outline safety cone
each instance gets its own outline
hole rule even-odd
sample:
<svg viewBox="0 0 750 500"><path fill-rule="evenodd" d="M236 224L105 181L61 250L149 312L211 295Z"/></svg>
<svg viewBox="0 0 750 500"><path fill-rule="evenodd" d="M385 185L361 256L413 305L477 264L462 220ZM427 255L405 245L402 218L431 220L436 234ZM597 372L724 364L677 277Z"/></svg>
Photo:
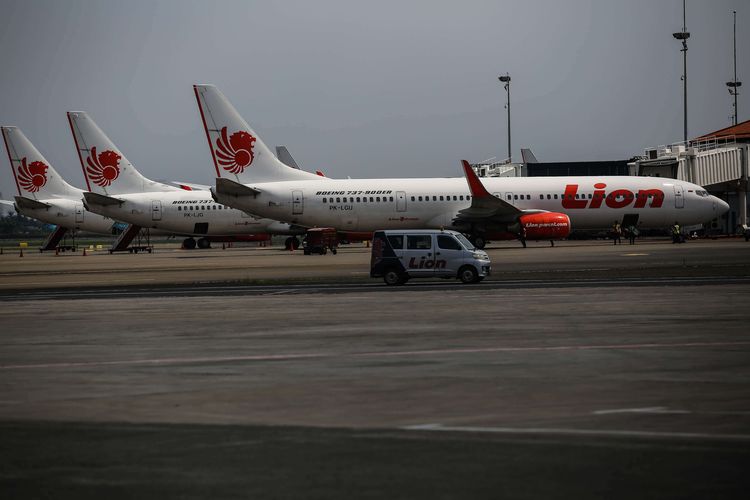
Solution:
<svg viewBox="0 0 750 500"><path fill-rule="evenodd" d="M22 246L20 249L20 253L19 257L24 257L23 250Z"/></svg>
<svg viewBox="0 0 750 500"><path fill-rule="evenodd" d="M81 255L86 256L87 256L86 247L84 247L83 250L83 254Z"/></svg>

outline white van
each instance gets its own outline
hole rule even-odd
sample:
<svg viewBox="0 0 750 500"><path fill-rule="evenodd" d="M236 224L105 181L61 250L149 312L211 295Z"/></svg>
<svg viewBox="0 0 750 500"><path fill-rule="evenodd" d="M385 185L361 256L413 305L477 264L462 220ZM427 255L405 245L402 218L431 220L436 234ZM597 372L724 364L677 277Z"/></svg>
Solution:
<svg viewBox="0 0 750 500"><path fill-rule="evenodd" d="M455 231L445 230L380 230L374 232L371 257L371 277L382 277L387 285L403 284L411 278L456 278L465 283L476 283L490 275L491 263L487 253L474 247L463 235Z"/></svg>

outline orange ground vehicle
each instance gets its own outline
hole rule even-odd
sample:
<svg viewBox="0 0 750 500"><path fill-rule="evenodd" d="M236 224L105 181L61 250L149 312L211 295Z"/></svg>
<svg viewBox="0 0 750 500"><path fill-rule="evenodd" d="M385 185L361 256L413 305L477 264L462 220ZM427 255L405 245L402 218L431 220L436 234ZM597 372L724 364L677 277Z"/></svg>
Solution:
<svg viewBox="0 0 750 500"><path fill-rule="evenodd" d="M303 250L305 255L316 253L323 255L325 255L329 249L333 254L337 254L338 238L337 232L335 228L314 228L308 230L303 241Z"/></svg>

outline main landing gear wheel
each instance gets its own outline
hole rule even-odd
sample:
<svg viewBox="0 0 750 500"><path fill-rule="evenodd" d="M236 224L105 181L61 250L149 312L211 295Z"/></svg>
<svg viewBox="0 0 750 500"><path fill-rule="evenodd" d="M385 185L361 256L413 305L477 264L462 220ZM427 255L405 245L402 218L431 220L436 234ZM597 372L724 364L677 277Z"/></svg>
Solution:
<svg viewBox="0 0 750 500"><path fill-rule="evenodd" d="M292 249L296 250L299 248L300 244L300 240L296 237L288 237L285 241L285 249L288 250L292 250Z"/></svg>
<svg viewBox="0 0 750 500"><path fill-rule="evenodd" d="M210 241L205 238L200 238L197 242L198 248L202 249L206 249L211 248L211 244Z"/></svg>
<svg viewBox="0 0 750 500"><path fill-rule="evenodd" d="M462 283L468 284L475 283L479 282L479 278L476 269L472 266L465 266L459 270L458 276Z"/></svg>
<svg viewBox="0 0 750 500"><path fill-rule="evenodd" d="M395 269L391 268L386 271L383 277L385 283L390 286L403 284L405 281L402 277L401 273Z"/></svg>
<svg viewBox="0 0 750 500"><path fill-rule="evenodd" d="M476 248L480 249L484 249L486 245L486 241L483 236L480 235L476 235L472 237L471 241Z"/></svg>
<svg viewBox="0 0 750 500"><path fill-rule="evenodd" d="M191 250L195 248L196 246L196 240L192 238L186 238L183 242L182 246L186 249Z"/></svg>

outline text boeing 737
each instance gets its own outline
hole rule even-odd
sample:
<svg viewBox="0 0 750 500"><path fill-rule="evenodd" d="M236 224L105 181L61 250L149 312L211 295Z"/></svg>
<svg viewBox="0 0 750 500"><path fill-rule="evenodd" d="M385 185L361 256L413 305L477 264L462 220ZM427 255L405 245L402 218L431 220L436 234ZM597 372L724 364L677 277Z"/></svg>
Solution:
<svg viewBox="0 0 750 500"><path fill-rule="evenodd" d="M192 236L199 236L198 246L205 249L210 245L208 237L215 236L227 237L254 234L302 234L305 230L291 227L285 223L251 216L244 212L215 203L209 191L197 189L186 190L150 180L141 175L109 138L85 112L69 112L68 116L80 161L89 190L84 195L87 207L94 212L113 217L144 228L154 228L189 237L184 242L185 248L195 248L196 242Z"/></svg>
<svg viewBox="0 0 750 500"><path fill-rule="evenodd" d="M487 239L508 237L545 240L567 237L572 226L581 229L608 228L616 221L641 228L663 228L678 220L683 225L706 223L726 212L728 205L695 184L664 178L621 176L605 176L490 178L479 179L465 161L463 178L383 179L329 179L292 169L278 161L221 92L214 85L195 85L194 89L218 177L212 192L218 202L260 215L310 227L329 226L344 231L372 231L377 229L452 228L467 234L481 248Z"/></svg>
<svg viewBox="0 0 750 500"><path fill-rule="evenodd" d="M41 250L53 250L68 231L80 230L95 233L112 235L116 224L112 219L85 210L82 199L83 191L67 183L22 132L18 127L2 126L2 134L19 195L14 198L17 211L23 215L57 226L43 246Z"/></svg>

